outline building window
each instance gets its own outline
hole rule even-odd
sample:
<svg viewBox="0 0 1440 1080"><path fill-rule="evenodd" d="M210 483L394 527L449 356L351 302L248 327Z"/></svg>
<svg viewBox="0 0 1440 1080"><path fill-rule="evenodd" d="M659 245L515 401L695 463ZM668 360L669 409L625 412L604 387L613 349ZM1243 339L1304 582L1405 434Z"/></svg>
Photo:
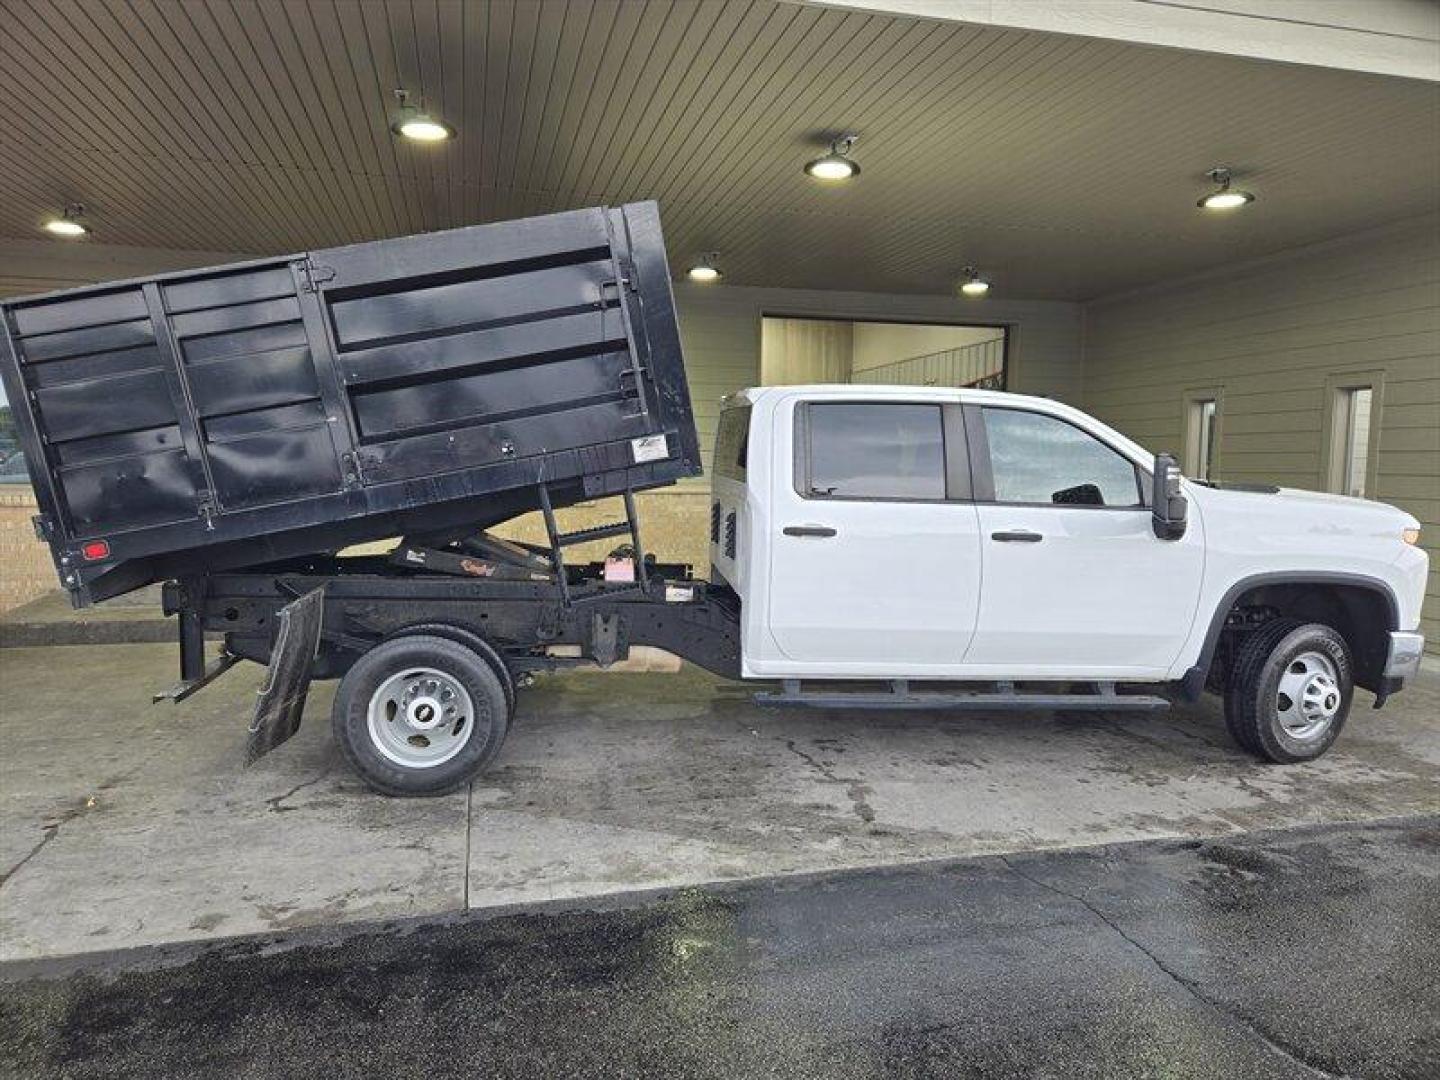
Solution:
<svg viewBox="0 0 1440 1080"><path fill-rule="evenodd" d="M19 438L12 410L7 401L4 390L0 387L0 484L24 485L29 483L29 476L24 457L19 444Z"/></svg>
<svg viewBox="0 0 1440 1080"><path fill-rule="evenodd" d="M1187 405L1186 470L1189 476L1197 480L1214 480L1215 457L1218 438L1219 397L1198 395L1190 398Z"/></svg>
<svg viewBox="0 0 1440 1080"><path fill-rule="evenodd" d="M1371 444L1373 388L1369 385L1337 388L1333 412L1331 488L1343 494L1360 498L1366 497Z"/></svg>

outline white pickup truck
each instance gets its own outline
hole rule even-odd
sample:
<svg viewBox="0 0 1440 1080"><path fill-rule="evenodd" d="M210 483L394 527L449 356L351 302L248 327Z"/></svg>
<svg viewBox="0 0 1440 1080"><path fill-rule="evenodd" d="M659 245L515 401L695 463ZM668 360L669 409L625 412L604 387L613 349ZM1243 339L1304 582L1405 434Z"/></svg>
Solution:
<svg viewBox="0 0 1440 1080"><path fill-rule="evenodd" d="M1382 703L1417 671L1425 642L1418 630L1428 562L1414 517L1382 503L1272 488L1227 488L1184 479L1168 454L1154 455L1080 411L1046 399L972 390L841 385L750 389L724 400L712 470L710 581L646 557L628 489L625 522L561 532L544 478L535 487L550 546L507 543L485 532L408 537L386 558L302 557L167 586L166 607L180 614L182 673L200 657L202 630L225 635L222 657L172 693L185 697L238 657L271 666L249 735L253 758L294 734L311 677L342 678L331 715L335 737L355 770L375 789L391 795L437 794L465 784L494 760L511 726L517 693L540 671L624 659L633 645L657 646L727 678L767 681L755 696L764 704L883 709L1153 710L1212 691L1223 694L1228 727L1239 745L1270 762L1301 762L1321 756L1340 734L1357 684ZM566 545L627 535L630 548L604 563L567 564ZM634 461L667 449L654 436L629 447Z"/></svg>
<svg viewBox="0 0 1440 1080"><path fill-rule="evenodd" d="M711 556L715 573L739 598L743 677L786 680L788 696L811 704L1075 706L1075 684L1090 684L1089 708L1160 707L1177 694L1194 699L1206 687L1223 694L1228 727L1239 745L1274 762L1300 762L1320 756L1341 732L1356 684L1375 692L1377 707L1418 669L1424 643L1418 630L1428 565L1416 518L1387 504L1297 490L1213 485L1182 478L1169 455L1155 456L1085 413L1054 401L1005 393L953 389L836 385L745 390L724 402L714 463ZM883 680L891 695L806 694L800 680ZM911 689L933 681L998 684L989 694L945 694ZM1146 684L1164 697L1122 693Z"/></svg>

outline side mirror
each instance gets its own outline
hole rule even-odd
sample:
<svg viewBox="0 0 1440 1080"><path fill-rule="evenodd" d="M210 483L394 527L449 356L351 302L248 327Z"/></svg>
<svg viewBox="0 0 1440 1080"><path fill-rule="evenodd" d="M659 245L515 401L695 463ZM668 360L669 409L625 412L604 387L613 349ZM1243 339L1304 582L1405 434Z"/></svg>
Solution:
<svg viewBox="0 0 1440 1080"><path fill-rule="evenodd" d="M1188 505L1187 501L1181 492L1180 469L1173 455L1162 453L1156 455L1154 462L1152 502L1152 524L1155 535L1160 539L1177 540L1185 534Z"/></svg>

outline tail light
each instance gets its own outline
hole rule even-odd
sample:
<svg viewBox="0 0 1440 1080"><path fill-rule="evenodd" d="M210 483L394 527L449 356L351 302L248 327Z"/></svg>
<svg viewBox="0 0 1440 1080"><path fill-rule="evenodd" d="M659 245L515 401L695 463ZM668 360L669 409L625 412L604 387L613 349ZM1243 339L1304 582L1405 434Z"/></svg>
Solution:
<svg viewBox="0 0 1440 1080"><path fill-rule="evenodd" d="M98 561L108 558L111 552L110 546L106 540L93 540L83 544L80 550L84 560L90 562Z"/></svg>

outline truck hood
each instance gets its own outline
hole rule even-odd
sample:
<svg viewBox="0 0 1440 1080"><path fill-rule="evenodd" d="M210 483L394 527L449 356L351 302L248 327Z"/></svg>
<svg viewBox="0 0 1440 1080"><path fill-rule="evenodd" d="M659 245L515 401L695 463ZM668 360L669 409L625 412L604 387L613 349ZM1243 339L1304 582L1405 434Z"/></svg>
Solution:
<svg viewBox="0 0 1440 1080"><path fill-rule="evenodd" d="M1186 488L1202 505L1239 513L1245 512L1247 508L1262 513L1272 513L1283 507L1293 509L1297 516L1297 524L1323 521L1328 519L1356 524L1363 522L1380 527L1392 527L1396 530L1419 527L1418 520L1402 509L1377 501L1296 488L1254 489L1215 487L1191 483Z"/></svg>

